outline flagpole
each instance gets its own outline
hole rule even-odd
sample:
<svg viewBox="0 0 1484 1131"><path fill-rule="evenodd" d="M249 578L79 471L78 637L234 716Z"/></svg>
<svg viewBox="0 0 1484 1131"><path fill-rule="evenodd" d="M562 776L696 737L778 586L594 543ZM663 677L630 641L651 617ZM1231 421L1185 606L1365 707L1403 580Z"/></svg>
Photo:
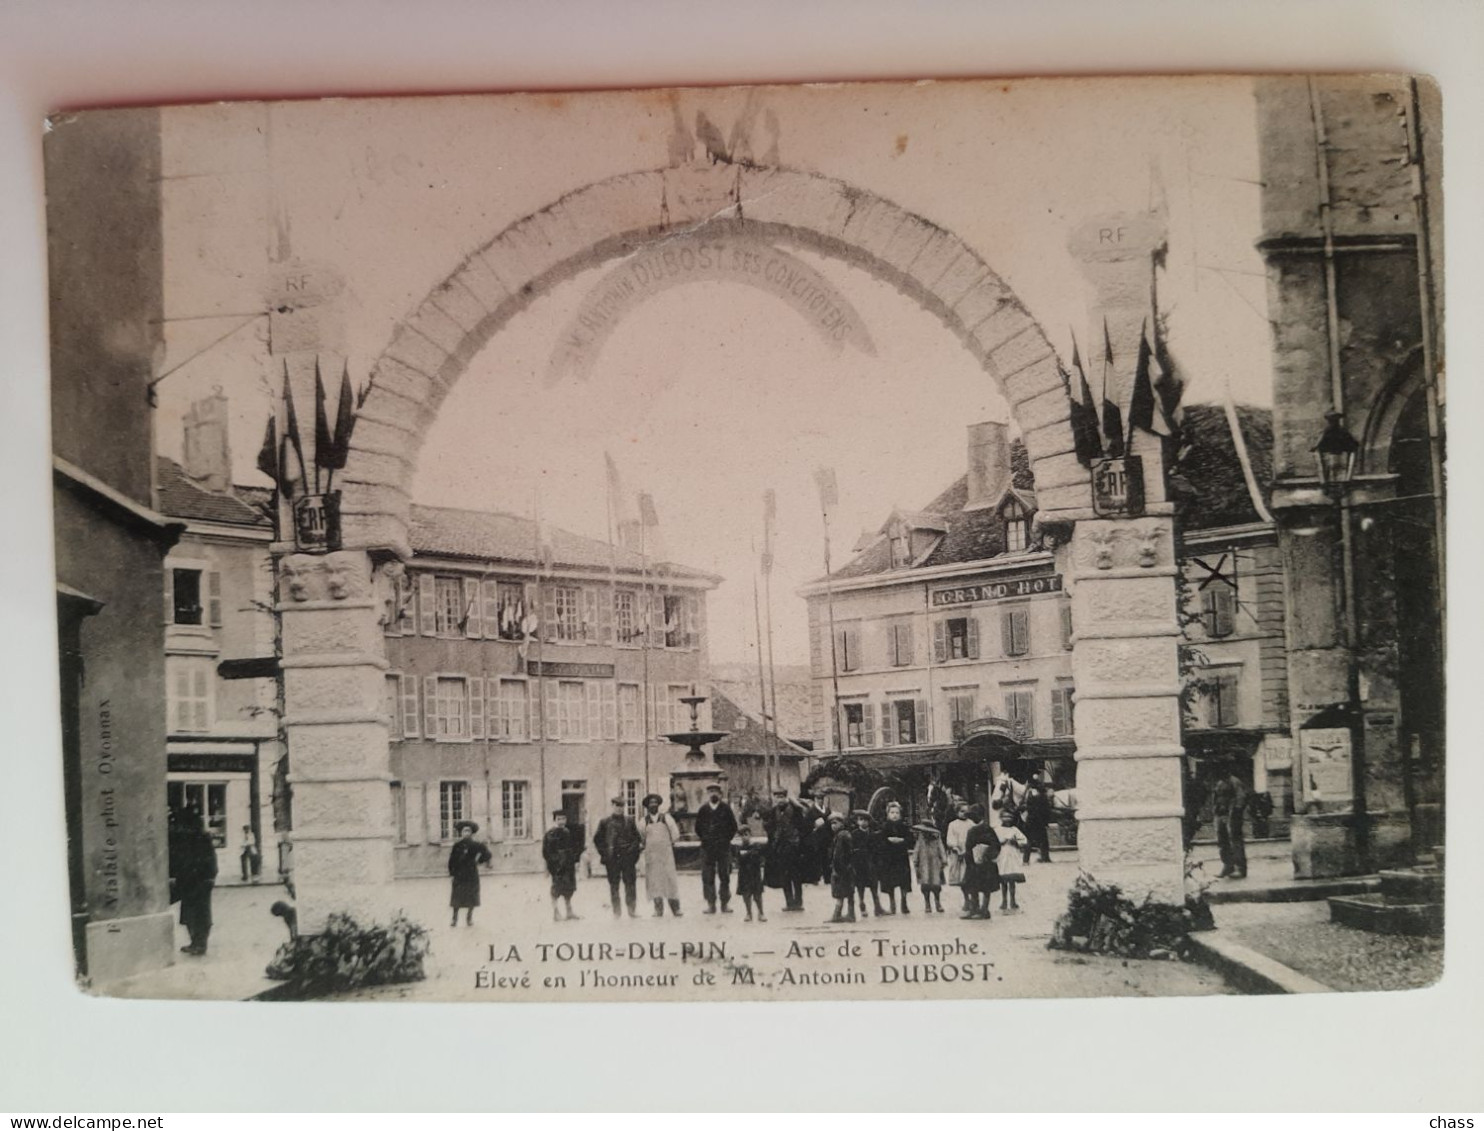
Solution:
<svg viewBox="0 0 1484 1131"><path fill-rule="evenodd" d="M767 653L769 692L772 708L772 728L773 742L771 748L776 780L781 780L781 769L778 758L778 728L776 682L773 643L773 610L771 600L771 569L764 572L764 597L767 614ZM767 728L767 716L765 716L765 737Z"/></svg>
<svg viewBox="0 0 1484 1131"><path fill-rule="evenodd" d="M822 513L824 532L824 556L827 606L830 643L831 670L833 693L832 727L836 758L842 754L842 739L839 714L840 698L837 645L834 613L830 539L828 509L822 502Z"/></svg>
<svg viewBox="0 0 1484 1131"><path fill-rule="evenodd" d="M548 699L544 694L546 678L541 674L542 634L548 627L544 622L544 594L543 589L544 559L542 516L539 484L533 493L536 588L534 617L536 626L532 648L537 673L533 689L539 706L540 732L538 743L538 759L540 786L540 807L536 812L548 814L546 787L547 736L551 721L547 719ZM544 828L547 818L542 816L540 827Z"/></svg>
<svg viewBox="0 0 1484 1131"><path fill-rule="evenodd" d="M653 612L648 569L646 523L641 509L640 520L641 589L643 612L642 661L644 736L643 741L644 777L646 795L652 791L650 757L650 740L654 722L651 711L650 662L651 623Z"/></svg>
<svg viewBox="0 0 1484 1131"><path fill-rule="evenodd" d="M765 680L761 615L759 601L759 589L755 572L752 586L753 590L760 704L760 715L763 723L765 740L768 714L767 697L767 688ZM763 764L766 787L771 797L774 779L769 749L765 741L763 753Z"/></svg>

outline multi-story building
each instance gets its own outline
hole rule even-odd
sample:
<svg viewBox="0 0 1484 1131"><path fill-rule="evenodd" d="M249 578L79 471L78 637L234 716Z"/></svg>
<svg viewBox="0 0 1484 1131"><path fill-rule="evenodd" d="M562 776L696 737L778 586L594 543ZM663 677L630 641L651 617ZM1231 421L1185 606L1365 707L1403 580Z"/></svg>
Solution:
<svg viewBox="0 0 1484 1131"><path fill-rule="evenodd" d="M392 786L398 875L441 874L457 820L477 820L502 871L540 870L540 841L552 810L564 809L571 824L589 829L617 795L633 814L648 791L671 797L671 771L681 768L686 751L661 736L690 729L690 712L680 697L707 691L706 595L721 579L685 566L651 563L636 552L506 514L414 506L411 525L412 557L386 620L386 710L392 721Z"/></svg>
<svg viewBox="0 0 1484 1131"><path fill-rule="evenodd" d="M1273 505L1288 588L1287 644L1303 818L1293 841L1299 875L1348 874L1407 859L1441 843L1445 736L1444 645L1444 396L1440 112L1437 87L1426 79L1369 75L1261 78L1255 84L1262 186L1262 252L1267 267L1274 383ZM1324 437L1336 437L1334 466L1315 458Z"/></svg>
<svg viewBox="0 0 1484 1131"><path fill-rule="evenodd" d="M218 852L218 884L243 880L243 850L249 842L259 849L259 873L276 879L279 865L273 813L274 772L282 755L276 678L270 492L232 486L226 398L218 394L193 404L185 425L184 465L163 457L157 460L159 507L163 513L186 524L185 532L165 560L164 583L166 692L167 803L172 811L192 808L201 813Z"/></svg>
<svg viewBox="0 0 1484 1131"><path fill-rule="evenodd" d="M1075 627L1064 582L1066 550L1042 535L1029 463L1002 423L980 423L969 427L968 472L921 511L895 511L844 566L802 590L808 603L816 719L816 757L847 757L894 787L910 805L920 804L931 781L958 795L985 799L992 780L1004 772L1022 780L1033 770L1047 772L1060 790L1075 787L1075 690L1070 659ZM1216 761L1231 762L1260 789L1286 796L1286 712L1278 689L1283 683L1281 577L1275 594L1275 537L1247 454L1271 446L1266 417L1260 410L1241 410L1244 445L1238 445L1221 409L1194 405L1187 413L1178 471L1200 484L1185 508L1190 519L1180 562L1189 584L1186 643L1188 763L1193 778L1214 772Z"/></svg>

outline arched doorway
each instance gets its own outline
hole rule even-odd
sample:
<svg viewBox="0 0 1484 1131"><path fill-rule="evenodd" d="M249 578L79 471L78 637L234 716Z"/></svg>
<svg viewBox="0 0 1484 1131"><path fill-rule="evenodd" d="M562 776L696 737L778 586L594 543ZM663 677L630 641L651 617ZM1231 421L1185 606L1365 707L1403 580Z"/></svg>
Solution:
<svg viewBox="0 0 1484 1131"><path fill-rule="evenodd" d="M386 901L391 869L387 722L382 713L384 659L378 618L388 615L389 576L407 556L410 483L421 446L441 403L473 359L513 317L546 292L586 270L682 232L745 238L812 250L862 268L931 311L976 359L1010 405L1034 469L1041 521L1069 539L1069 583L1076 624L1073 664L1078 683L1084 867L1175 902L1183 889L1172 509L1164 500L1156 462L1150 504L1140 518L1100 519L1092 508L1090 473L1076 455L1062 368L1045 334L998 275L954 234L879 197L825 175L721 162L622 175L579 188L476 248L397 328L375 366L340 483L344 549L321 557L293 553L282 559L286 728L293 768L297 884L307 930L337 908L374 912Z"/></svg>

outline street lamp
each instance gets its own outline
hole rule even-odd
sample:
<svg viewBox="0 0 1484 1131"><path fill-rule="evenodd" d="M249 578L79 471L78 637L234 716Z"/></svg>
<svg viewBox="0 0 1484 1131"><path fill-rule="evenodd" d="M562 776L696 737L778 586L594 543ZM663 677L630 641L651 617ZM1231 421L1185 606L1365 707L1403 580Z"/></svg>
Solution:
<svg viewBox="0 0 1484 1131"><path fill-rule="evenodd" d="M1325 413L1326 427L1313 449L1323 490L1336 503L1341 544L1341 597L1344 614L1348 706L1351 726L1352 811L1356 849L1362 873L1371 871L1370 834L1366 802L1364 717L1361 705L1358 655L1359 635L1349 494L1360 444L1344 425L1341 411Z"/></svg>

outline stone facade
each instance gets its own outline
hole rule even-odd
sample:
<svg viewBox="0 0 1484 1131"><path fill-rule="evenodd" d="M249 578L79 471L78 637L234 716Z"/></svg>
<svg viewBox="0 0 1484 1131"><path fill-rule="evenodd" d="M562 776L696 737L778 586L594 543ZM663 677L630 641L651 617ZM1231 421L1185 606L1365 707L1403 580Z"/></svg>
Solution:
<svg viewBox="0 0 1484 1131"><path fill-rule="evenodd" d="M1310 728L1349 731L1369 817L1364 838L1352 827L1345 846L1294 860L1302 876L1356 871L1409 855L1408 837L1387 827L1417 823L1422 847L1440 837L1443 758L1441 264L1437 91L1430 83L1383 76L1261 79L1256 84L1264 190L1262 250L1267 261L1274 363L1274 503L1288 588L1289 696L1298 737ZM1321 489L1313 452L1331 409L1360 442L1352 484L1338 503ZM1321 813L1352 810L1355 784L1322 780L1305 764L1301 742L1296 786L1299 807Z"/></svg>

